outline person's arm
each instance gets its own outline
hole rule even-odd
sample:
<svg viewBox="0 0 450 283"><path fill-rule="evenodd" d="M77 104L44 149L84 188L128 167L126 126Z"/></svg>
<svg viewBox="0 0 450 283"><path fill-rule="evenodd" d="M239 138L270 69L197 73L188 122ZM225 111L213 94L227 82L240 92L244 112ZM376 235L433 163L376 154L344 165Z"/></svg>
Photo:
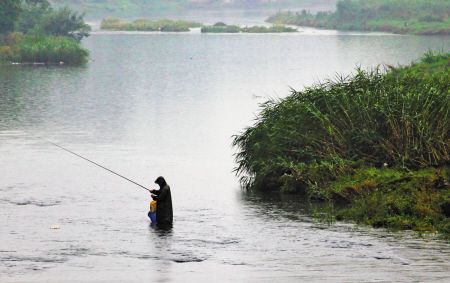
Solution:
<svg viewBox="0 0 450 283"><path fill-rule="evenodd" d="M159 195L161 192L161 190L150 190L150 193L157 195Z"/></svg>
<svg viewBox="0 0 450 283"><path fill-rule="evenodd" d="M159 190L157 195L154 199L158 201L162 201L163 200L167 197L168 193L168 189L167 187L163 187L163 188Z"/></svg>

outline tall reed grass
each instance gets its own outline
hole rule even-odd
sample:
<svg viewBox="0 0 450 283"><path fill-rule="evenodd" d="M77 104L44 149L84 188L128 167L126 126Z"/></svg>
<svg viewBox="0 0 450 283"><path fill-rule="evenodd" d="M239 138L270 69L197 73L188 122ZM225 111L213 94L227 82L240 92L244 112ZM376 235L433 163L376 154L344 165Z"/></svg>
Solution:
<svg viewBox="0 0 450 283"><path fill-rule="evenodd" d="M369 71L357 69L354 74L335 78L299 91L292 90L292 94L284 99L269 101L261 105L261 111L256 119L255 124L234 137L233 145L238 149L236 156L237 166L236 171L245 187L266 190L284 188L288 190L303 191L331 182L339 176L351 172L354 168L364 166L392 166L413 169L450 164L450 54L437 54L427 53L420 62L406 67L394 68L388 71L380 67Z"/></svg>

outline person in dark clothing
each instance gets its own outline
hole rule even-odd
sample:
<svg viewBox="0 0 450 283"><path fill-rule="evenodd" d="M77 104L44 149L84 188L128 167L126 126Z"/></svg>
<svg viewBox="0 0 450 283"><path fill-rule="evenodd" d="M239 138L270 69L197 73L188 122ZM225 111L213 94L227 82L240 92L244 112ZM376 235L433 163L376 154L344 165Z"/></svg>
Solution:
<svg viewBox="0 0 450 283"><path fill-rule="evenodd" d="M160 189L158 190L151 190L152 195L151 195L153 199L157 201L156 214L156 226L168 226L172 225L173 221L173 216L172 203L170 187L162 176L159 176L154 182L159 185Z"/></svg>

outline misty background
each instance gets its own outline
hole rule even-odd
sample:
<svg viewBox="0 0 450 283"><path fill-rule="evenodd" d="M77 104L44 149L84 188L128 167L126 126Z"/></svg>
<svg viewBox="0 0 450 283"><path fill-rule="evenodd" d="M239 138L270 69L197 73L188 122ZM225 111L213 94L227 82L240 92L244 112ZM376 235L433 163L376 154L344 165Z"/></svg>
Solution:
<svg viewBox="0 0 450 283"><path fill-rule="evenodd" d="M306 9L312 12L321 11L329 11L334 10L337 0L173 0L169 1L165 0L51 0L50 3L56 6L68 6L80 12L84 13L87 20L97 19L106 16L136 17L151 16L171 16L181 18L187 14L211 12L230 12L239 10L242 11L253 12L258 11L267 16L276 11L289 9L296 10Z"/></svg>

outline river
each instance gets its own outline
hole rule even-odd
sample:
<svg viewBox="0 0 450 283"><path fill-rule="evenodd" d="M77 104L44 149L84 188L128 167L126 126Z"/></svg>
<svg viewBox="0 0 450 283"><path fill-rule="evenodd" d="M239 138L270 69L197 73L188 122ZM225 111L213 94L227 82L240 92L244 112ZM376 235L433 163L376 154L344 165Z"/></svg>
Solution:
<svg viewBox="0 0 450 283"><path fill-rule="evenodd" d="M382 64L407 64L429 49L450 51L450 38L338 32L307 29L297 34L201 34L197 32L175 34L153 33L95 33L82 43L90 50L90 62L84 67L49 66L0 66L0 73L0 261L0 282L141 282L145 280L153 282L364 282L368 281L411 282L448 282L450 278L450 244L431 235L419 235L411 231L395 232L340 222L328 225L311 217L311 207L292 197L260 196L243 193L232 171L234 167L232 137L253 123L259 104L270 98L286 97L291 88L299 89L325 79L352 72L357 65L367 69ZM171 187L174 207L174 228L168 232L150 228L147 216L149 194L142 189L57 148L39 137L58 143L151 188L156 177L163 174Z"/></svg>

